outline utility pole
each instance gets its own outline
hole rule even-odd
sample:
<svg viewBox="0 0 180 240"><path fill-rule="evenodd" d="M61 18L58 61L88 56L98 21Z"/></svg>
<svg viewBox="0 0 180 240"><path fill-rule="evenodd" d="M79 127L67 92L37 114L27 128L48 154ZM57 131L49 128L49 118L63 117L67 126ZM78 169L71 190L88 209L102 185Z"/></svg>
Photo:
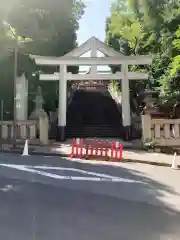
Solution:
<svg viewBox="0 0 180 240"><path fill-rule="evenodd" d="M3 126L3 122L4 108L4 103L2 98L1 103L1 120L0 118L1 122L0 129L0 135L1 133L0 137L0 141L1 141L0 145L2 148L3 144L2 142L3 140L3 135L2 137L3 130L2 132Z"/></svg>
<svg viewBox="0 0 180 240"><path fill-rule="evenodd" d="M16 148L16 82L17 78L18 62L18 35L19 34L15 33L15 39L14 56L14 79L13 86L14 94L13 92L14 97L13 106L13 110L14 114L13 115L13 148Z"/></svg>
<svg viewBox="0 0 180 240"><path fill-rule="evenodd" d="M13 95L14 102L13 100L13 113L14 111L13 118L13 148L16 148L16 127L17 123L16 114L16 105L17 101L16 96L17 98L16 93L16 83L18 72L18 56L19 48L18 35L17 30L15 33L13 30L11 26L8 22L4 22L5 26L9 27L8 28L14 36L15 40L14 53L14 71L13 88L14 91L13 92L14 97Z"/></svg>

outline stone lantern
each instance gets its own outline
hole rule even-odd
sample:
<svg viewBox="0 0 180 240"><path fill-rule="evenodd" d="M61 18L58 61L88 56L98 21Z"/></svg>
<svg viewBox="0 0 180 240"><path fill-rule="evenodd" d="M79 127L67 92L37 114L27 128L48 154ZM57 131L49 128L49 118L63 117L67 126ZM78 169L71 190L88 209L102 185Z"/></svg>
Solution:
<svg viewBox="0 0 180 240"><path fill-rule="evenodd" d="M144 109L143 109L145 113L153 114L153 113L157 112L157 110L155 106L155 102L159 94L159 92L157 91L153 91L147 90L143 92L138 95L144 99L143 101L145 104L145 105Z"/></svg>

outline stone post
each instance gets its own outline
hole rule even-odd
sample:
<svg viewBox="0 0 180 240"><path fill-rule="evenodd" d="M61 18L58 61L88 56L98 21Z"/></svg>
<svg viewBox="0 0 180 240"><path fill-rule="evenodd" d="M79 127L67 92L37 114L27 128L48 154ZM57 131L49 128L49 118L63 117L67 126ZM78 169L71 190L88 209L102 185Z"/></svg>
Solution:
<svg viewBox="0 0 180 240"><path fill-rule="evenodd" d="M39 120L39 133L40 143L43 145L47 145L49 142L49 123L48 118L47 116L41 117L40 115Z"/></svg>
<svg viewBox="0 0 180 240"><path fill-rule="evenodd" d="M28 116L28 82L24 74L22 76L17 78L16 81L16 120L27 120Z"/></svg>
<svg viewBox="0 0 180 240"><path fill-rule="evenodd" d="M141 116L142 122L142 141L145 142L147 140L151 140L151 117L149 114L146 114Z"/></svg>

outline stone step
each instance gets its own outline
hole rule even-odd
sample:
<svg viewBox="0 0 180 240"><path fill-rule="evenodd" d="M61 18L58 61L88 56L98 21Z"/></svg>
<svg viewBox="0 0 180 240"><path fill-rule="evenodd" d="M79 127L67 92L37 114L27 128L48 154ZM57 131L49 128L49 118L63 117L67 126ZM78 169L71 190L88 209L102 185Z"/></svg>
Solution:
<svg viewBox="0 0 180 240"><path fill-rule="evenodd" d="M84 126L80 127L82 128L75 127L67 129L67 136L70 137L121 137L123 134L122 129L118 127L112 126L101 126L91 125L88 125Z"/></svg>

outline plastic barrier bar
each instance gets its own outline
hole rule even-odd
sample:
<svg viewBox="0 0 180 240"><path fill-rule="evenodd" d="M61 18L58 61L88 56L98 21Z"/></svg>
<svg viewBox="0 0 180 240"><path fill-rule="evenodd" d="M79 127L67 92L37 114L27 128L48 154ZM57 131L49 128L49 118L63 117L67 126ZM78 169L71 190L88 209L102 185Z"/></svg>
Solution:
<svg viewBox="0 0 180 240"><path fill-rule="evenodd" d="M93 139L88 141L87 142L85 146L85 154L83 154L84 139L73 139L72 142L72 148L70 156L72 158L86 158L101 159L108 160L109 158L109 156L112 161L118 161L122 160L123 146L122 144L114 141L111 142L111 147L109 150L109 145L108 141L97 140ZM110 157L108 153L110 149Z"/></svg>
<svg viewBox="0 0 180 240"><path fill-rule="evenodd" d="M111 144L111 159L114 160L118 161L122 160L123 145L120 143L113 141Z"/></svg>
<svg viewBox="0 0 180 240"><path fill-rule="evenodd" d="M103 159L101 158L106 158L107 161L108 155L108 141L106 141L91 139L93 140L89 140L86 145L85 157L88 158L88 157L97 158L97 159L99 158Z"/></svg>
<svg viewBox="0 0 180 240"><path fill-rule="evenodd" d="M108 157L108 153L109 147L108 149L109 144L107 140L105 143L105 157Z"/></svg>
<svg viewBox="0 0 180 240"><path fill-rule="evenodd" d="M83 139L73 139L72 142L71 152L70 157L73 158L82 158L83 156L83 146L84 142Z"/></svg>

